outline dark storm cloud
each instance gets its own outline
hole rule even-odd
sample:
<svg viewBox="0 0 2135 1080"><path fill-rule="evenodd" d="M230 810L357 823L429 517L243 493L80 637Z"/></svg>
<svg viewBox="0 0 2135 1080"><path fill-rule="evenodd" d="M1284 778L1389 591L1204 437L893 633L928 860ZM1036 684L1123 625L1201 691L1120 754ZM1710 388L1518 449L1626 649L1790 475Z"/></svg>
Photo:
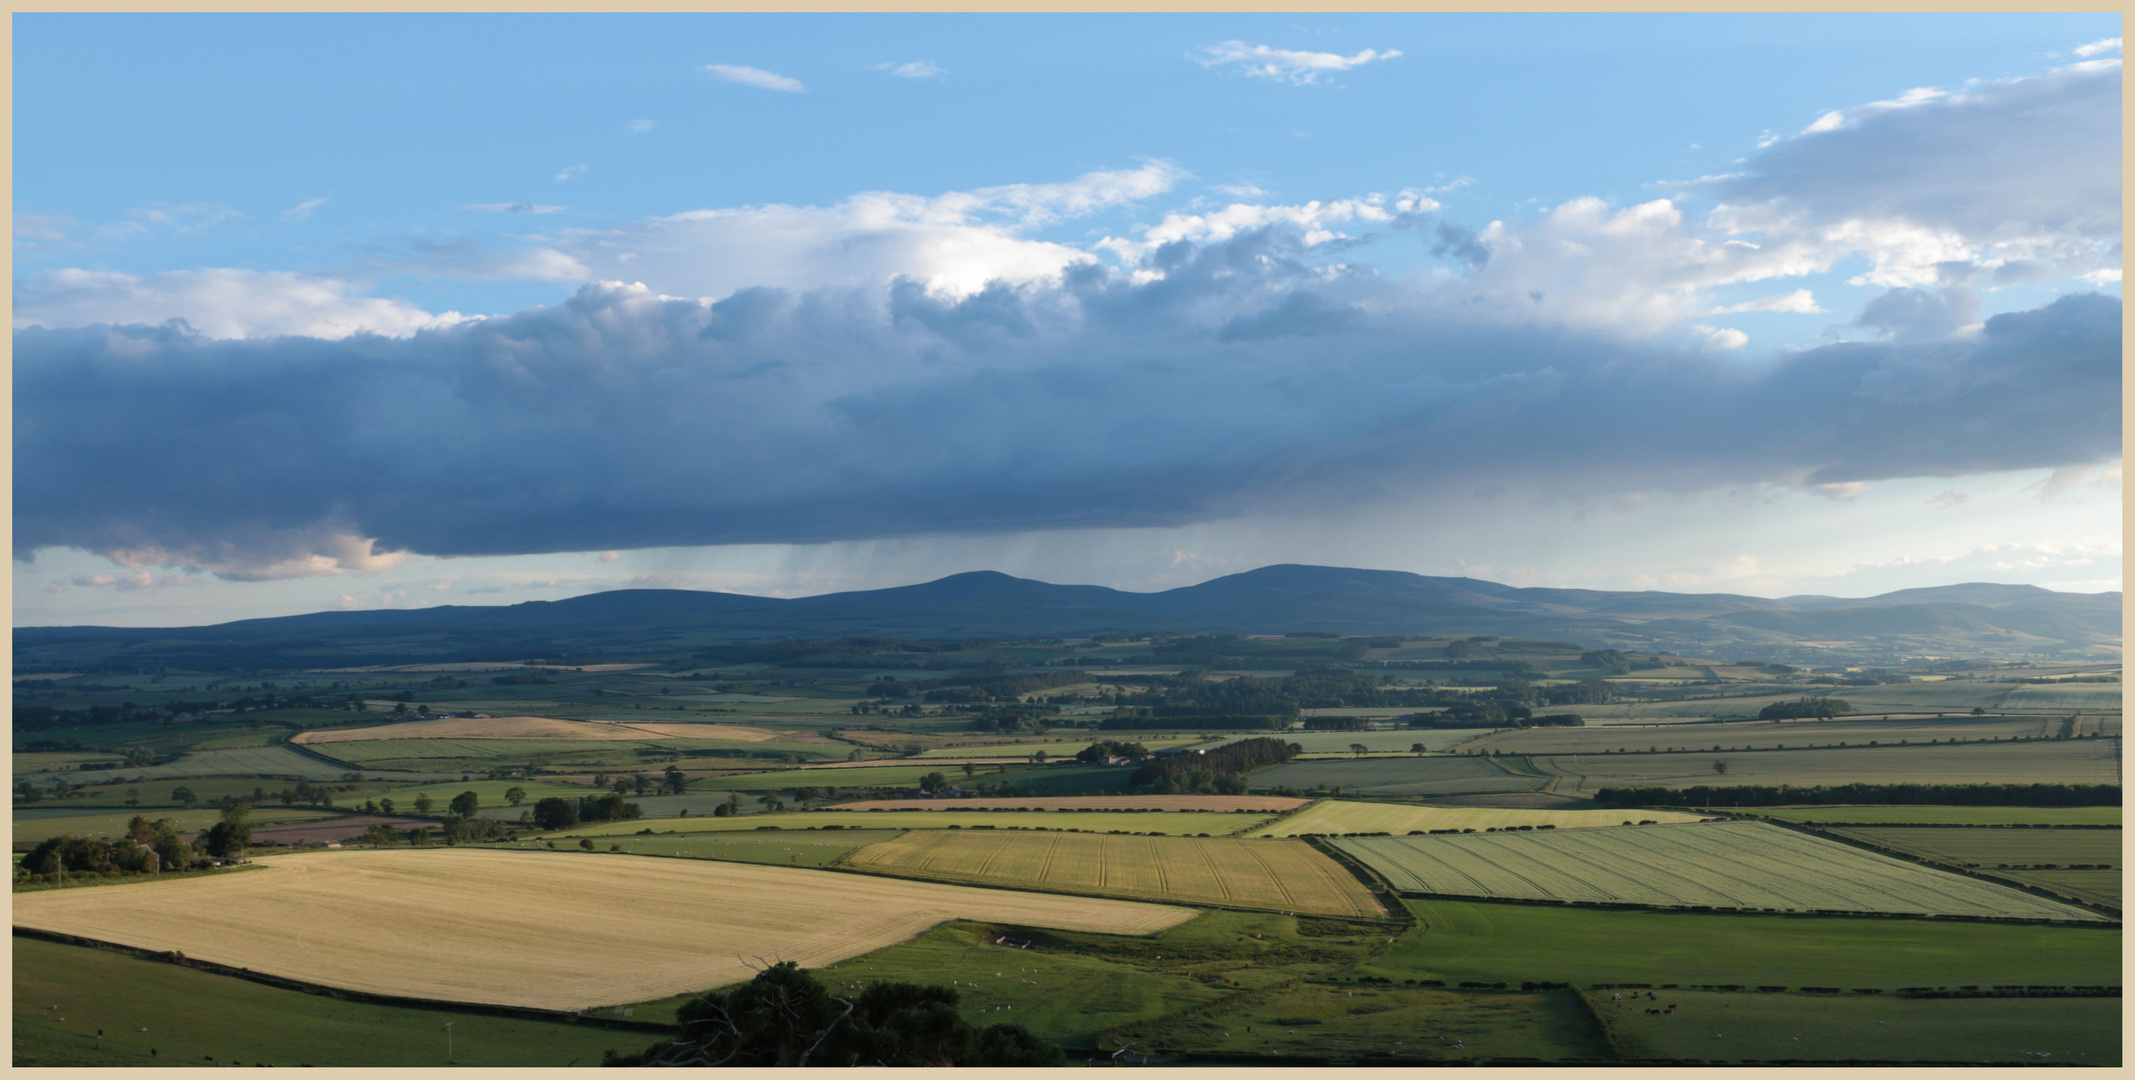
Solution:
<svg viewBox="0 0 2135 1080"><path fill-rule="evenodd" d="M1467 322L1372 276L1306 269L1275 236L1252 234L1223 244L1166 248L1157 281L1079 268L1058 289L994 287L953 303L917 290L749 290L710 304L592 285L566 303L399 338L214 340L170 326L17 331L15 336L17 553L58 545L251 575L362 536L427 554L496 554L1187 523L1258 510L1327 507L1504 484L1567 492L1703 488L1732 482L1827 483L2099 462L2120 454L2120 302L2092 294L1993 319L1974 337L1830 346L1762 364L1578 333Z"/></svg>

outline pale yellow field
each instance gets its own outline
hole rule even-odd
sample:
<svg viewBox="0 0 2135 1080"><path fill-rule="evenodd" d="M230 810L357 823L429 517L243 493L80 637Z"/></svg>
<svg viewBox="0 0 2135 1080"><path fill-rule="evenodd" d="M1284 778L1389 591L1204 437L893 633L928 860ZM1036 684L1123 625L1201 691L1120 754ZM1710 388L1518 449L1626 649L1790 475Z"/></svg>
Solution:
<svg viewBox="0 0 2135 1080"><path fill-rule="evenodd" d="M1305 799L1273 796L1129 795L1125 796L872 800L841 804L828 809L844 810L966 810L1031 808L1052 811L1098 810L1187 811L1225 812L1236 811L1286 811L1304 804Z"/></svg>
<svg viewBox="0 0 2135 1080"><path fill-rule="evenodd" d="M1335 915L1380 916L1384 910L1348 871L1302 841L1045 833L929 830L863 848L848 857L849 865L867 870L941 880L1024 886L1148 899Z"/></svg>
<svg viewBox="0 0 2135 1080"><path fill-rule="evenodd" d="M341 988L431 999L573 1009L650 1000L751 978L748 956L818 967L895 944L952 918L1113 934L1153 934L1196 915L1192 908L946 885L750 864L615 855L443 849L354 851L260 858L261 871L147 884L22 894L15 897L14 924L158 950Z"/></svg>
<svg viewBox="0 0 2135 1080"><path fill-rule="evenodd" d="M765 729L730 724L708 723L628 723L617 726L645 733L658 738L681 738L757 742L779 738L782 733ZM810 738L805 734L795 741L824 741L820 737Z"/></svg>
<svg viewBox="0 0 2135 1080"><path fill-rule="evenodd" d="M1325 800L1285 819L1245 834L1250 837L1387 832L1400 836L1414 830L1484 829L1548 825L1563 829L1597 826L1620 826L1625 819L1672 823L1701 820L1699 815L1668 811L1552 810L1475 807L1432 807Z"/></svg>

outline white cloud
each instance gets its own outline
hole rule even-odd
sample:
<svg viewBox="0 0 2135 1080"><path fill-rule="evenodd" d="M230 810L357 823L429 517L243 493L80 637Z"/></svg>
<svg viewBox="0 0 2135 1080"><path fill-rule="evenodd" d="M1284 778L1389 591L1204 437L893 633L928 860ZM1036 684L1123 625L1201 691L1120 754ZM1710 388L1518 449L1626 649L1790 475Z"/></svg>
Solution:
<svg viewBox="0 0 2135 1080"><path fill-rule="evenodd" d="M1707 347L1715 349L1739 349L1748 344L1749 336L1739 329L1693 324L1692 329L1702 336Z"/></svg>
<svg viewBox="0 0 2135 1080"><path fill-rule="evenodd" d="M947 74L946 70L930 61L925 60L902 63L886 63L870 65L871 70L885 71L896 77L911 79L926 79L943 77Z"/></svg>
<svg viewBox="0 0 2135 1080"><path fill-rule="evenodd" d="M457 311L436 316L403 301L359 296L354 282L287 273L226 269L172 272L143 276L107 271L63 269L24 278L15 284L13 327L64 327L94 324L158 324L181 318L196 332L213 338L247 338L289 335L339 339L362 331L396 338L462 321Z"/></svg>
<svg viewBox="0 0 2135 1080"><path fill-rule="evenodd" d="M801 82L795 79L753 67L741 65L708 64L699 69L723 81L770 90L795 93L805 92L806 88Z"/></svg>
<svg viewBox="0 0 2135 1080"><path fill-rule="evenodd" d="M584 174L588 171L588 166L583 163L566 167L556 174L553 178L554 182L562 183Z"/></svg>
<svg viewBox="0 0 2135 1080"><path fill-rule="evenodd" d="M559 205L537 204L525 202L464 204L457 208L461 210L500 213L544 215L568 210L569 206Z"/></svg>
<svg viewBox="0 0 2135 1080"><path fill-rule="evenodd" d="M328 198L322 197L303 201L282 213L282 217L287 220L300 221L307 220L316 209L330 201Z"/></svg>
<svg viewBox="0 0 2135 1080"><path fill-rule="evenodd" d="M625 130L631 134L644 134L649 132L657 126L656 121L645 119L635 119L625 123Z"/></svg>
<svg viewBox="0 0 2135 1080"><path fill-rule="evenodd" d="M186 574L155 575L145 569L128 574L106 573L75 575L66 580L74 587L107 589L123 592L197 586L202 583L200 579Z"/></svg>
<svg viewBox="0 0 2135 1080"><path fill-rule="evenodd" d="M1763 298L1711 309L1707 314L1728 314L1746 312L1770 312L1808 314L1825 313L1825 309L1818 306L1810 289L1799 289L1787 294Z"/></svg>
<svg viewBox="0 0 2135 1080"><path fill-rule="evenodd" d="M1202 48L1205 55L1191 58L1208 68L1237 63L1248 76L1289 82L1295 85L1316 84L1325 76L1349 70L1367 63L1396 58L1403 54L1398 50L1378 51L1367 48L1351 56L1329 53L1278 49L1264 45L1250 46L1241 41L1233 40Z"/></svg>
<svg viewBox="0 0 2135 1080"><path fill-rule="evenodd" d="M2122 38L2116 36L2077 46L2073 50L2076 55L2087 58L2104 53L2122 51Z"/></svg>
<svg viewBox="0 0 2135 1080"><path fill-rule="evenodd" d="M994 280L1021 283L1050 279L1070 265L1091 261L1089 254L1072 246L1027 238L1025 231L1162 193L1188 174L1169 163L1151 162L1134 169L1091 172L1066 182L1006 185L928 196L883 192L860 193L830 207L774 205L692 211L608 229L568 231L556 246L559 253L587 267L589 276L642 282L661 294L715 298L749 287L804 289L828 285L878 284L900 276L921 280L930 289L960 295L975 292Z"/></svg>

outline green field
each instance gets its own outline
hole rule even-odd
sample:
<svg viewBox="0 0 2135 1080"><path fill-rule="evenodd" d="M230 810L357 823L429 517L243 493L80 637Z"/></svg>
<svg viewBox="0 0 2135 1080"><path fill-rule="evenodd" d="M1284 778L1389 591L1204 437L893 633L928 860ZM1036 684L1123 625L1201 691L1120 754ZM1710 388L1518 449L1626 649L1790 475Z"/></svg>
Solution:
<svg viewBox="0 0 2135 1080"><path fill-rule="evenodd" d="M1849 783L1925 783L2118 784L2118 738L2028 742L1860 747L1735 753L1705 749L1695 753L1650 753L1533 757L1528 759L1540 770L1562 777L1549 790L1562 794L1589 794L1606 787L1643 786L1669 787L1755 785L1831 786ZM1714 770L1719 760L1728 764L1724 775Z"/></svg>
<svg viewBox="0 0 2135 1080"><path fill-rule="evenodd" d="M81 771L82 765L124 761L123 756L89 751L76 751L48 752L17 752L12 755L12 771L14 775L35 774L63 775Z"/></svg>
<svg viewBox="0 0 2135 1080"><path fill-rule="evenodd" d="M1715 823L1402 837L1340 837L1329 842L1370 866L1400 891L1476 897L1808 912L1876 912L2008 918L2095 920L2097 915L1988 882L1895 859L1761 822L1732 821Z"/></svg>
<svg viewBox="0 0 2135 1080"><path fill-rule="evenodd" d="M451 1022L453 1060L462 1065L524 1067L599 1064L604 1049L636 1049L650 1034L461 1012L374 1005L285 990L118 953L17 937L13 944L13 1063L17 1066L200 1066L210 1064L377 1067L445 1065L447 1021Z"/></svg>
<svg viewBox="0 0 2135 1080"><path fill-rule="evenodd" d="M2120 908L2123 901L2123 870L1996 870L1990 871L1994 876L2045 888L2060 894Z"/></svg>
<svg viewBox="0 0 2135 1080"><path fill-rule="evenodd" d="M1969 866L2041 866L2064 867L2070 864L2101 864L2118 869L2122 856L2122 836L2120 830L1915 827L1832 828L1833 833L1946 862Z"/></svg>
<svg viewBox="0 0 2135 1080"><path fill-rule="evenodd" d="M235 749L207 750L189 754L178 761L163 765L66 774L69 783L99 783L110 780L116 775L131 781L141 777L145 783L193 777L224 776L266 776L338 781L349 769L322 762L284 747L271 746ZM33 778L40 783L48 781L53 774L41 774Z"/></svg>
<svg viewBox="0 0 2135 1080"><path fill-rule="evenodd" d="M519 809L531 809L533 801L552 796L571 798L608 793L606 789L598 789L588 786L540 780L489 780L476 777L466 780L451 779L434 783L388 788L375 795L366 794L365 798L391 798L399 810L411 810L417 797L425 793L441 804L466 791L476 791L479 807L516 818ZM526 791L526 801L517 809L508 808L505 793L515 787ZM648 775L657 777L657 773L648 770ZM348 800L343 798L340 805L348 805Z"/></svg>
<svg viewBox="0 0 2135 1080"><path fill-rule="evenodd" d="M1452 1064L1508 1057L1544 1061L1608 1061L1613 1055L1602 1029L1573 991L1468 991L1390 987L1346 987L1299 984L1240 999L1225 1007L1144 1026L1133 1034L1146 1038L1154 1054L1178 1055L1191 1065L1198 1055L1265 1054L1267 1065L1280 1066L1286 1057L1332 1058L1336 1064L1368 1064L1375 1058L1442 1061Z"/></svg>
<svg viewBox="0 0 2135 1080"><path fill-rule="evenodd" d="M2040 807L1847 806L1846 805L1758 808L1745 812L1787 821L1810 823L1961 825L2050 824L2119 826L2122 822L2122 808L2117 806L2085 807Z"/></svg>
<svg viewBox="0 0 2135 1080"><path fill-rule="evenodd" d="M1968 712L1973 708L2044 713L2120 713L2122 686L2116 683L2037 685L1965 680L1948 681L1861 687L1824 687L1745 697L1737 691L1723 698L1693 698L1688 700L1580 706L1572 710L1589 719L1754 716L1764 705L1805 696L1843 698L1858 711Z"/></svg>
<svg viewBox="0 0 2135 1080"><path fill-rule="evenodd" d="M1254 773L1250 781L1255 792L1280 789L1307 790L1340 788L1345 795L1390 798L1543 790L1550 782L1549 778L1516 773L1503 762L1479 757L1372 757L1360 759L1294 762Z"/></svg>
<svg viewBox="0 0 2135 1080"><path fill-rule="evenodd" d="M578 764L616 768L644 767L647 762L663 763L677 755L788 755L814 761L843 760L851 747L784 740L757 741L676 738L636 740L552 739L385 739L324 743L311 748L317 752L367 768L443 771L463 768L486 769L498 763L521 763L536 760L557 764Z"/></svg>
<svg viewBox="0 0 2135 1080"><path fill-rule="evenodd" d="M2121 981L2119 926L2000 923L1881 918L1604 909L1424 899L1406 902L1421 924L1381 954L1353 966L1351 974L1403 979L1521 983L1527 980L1590 983L1825 986L1894 989L1910 986L2011 985L2118 985Z"/></svg>
<svg viewBox="0 0 2135 1080"><path fill-rule="evenodd" d="M650 827L686 833L748 831L773 826L788 831L835 826L845 829L934 830L990 826L997 829L1037 829L1108 833L1115 831L1186 836L1204 834L1220 836L1265 824L1273 815L1261 813L1222 813L1167 811L851 811L819 810L720 818L694 813L688 818L626 821L584 826L567 830L569 835L611 836Z"/></svg>
<svg viewBox="0 0 2135 1080"><path fill-rule="evenodd" d="M2121 1000L2117 998L1953 999L1806 995L1797 993L1738 993L1662 990L1652 998L1613 1000L1611 991L1587 993L1624 1058L1708 1061L1863 1061L2115 1066L2121 1063ZM1672 1007L1673 1013L1648 1015Z"/></svg>

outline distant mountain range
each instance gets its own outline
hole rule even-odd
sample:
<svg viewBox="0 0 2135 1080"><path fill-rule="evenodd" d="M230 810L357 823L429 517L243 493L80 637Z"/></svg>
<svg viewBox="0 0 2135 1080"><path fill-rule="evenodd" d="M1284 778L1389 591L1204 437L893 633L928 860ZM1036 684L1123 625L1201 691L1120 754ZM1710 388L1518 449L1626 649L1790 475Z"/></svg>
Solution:
<svg viewBox="0 0 2135 1080"><path fill-rule="evenodd" d="M1380 636L1466 633L1565 640L1588 646L1668 651L1728 659L1738 654L1788 662L1880 662L1912 657L2117 659L2121 628L2121 594L2065 594L2027 585L1975 583L1906 590L1863 599L1520 588L1479 580L1347 568L1277 565L1157 593L1133 593L1097 586L1057 585L991 572L964 573L913 586L786 599L684 590L615 590L560 601L359 612L329 612L183 628L37 627L13 632L17 671L52 670L58 665L278 668L625 654L801 637L891 636L923 639L1073 637L1110 633L1262 634L1307 631Z"/></svg>

